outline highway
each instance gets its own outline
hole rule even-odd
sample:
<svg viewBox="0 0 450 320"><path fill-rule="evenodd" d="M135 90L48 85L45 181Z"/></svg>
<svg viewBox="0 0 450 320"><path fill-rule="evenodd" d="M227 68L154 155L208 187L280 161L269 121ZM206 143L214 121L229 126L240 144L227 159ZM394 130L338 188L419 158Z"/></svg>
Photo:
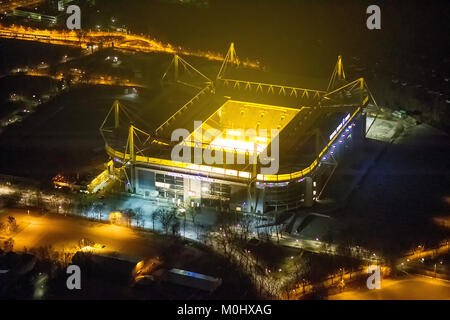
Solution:
<svg viewBox="0 0 450 320"><path fill-rule="evenodd" d="M45 30L13 26L4 26L0 25L0 38L25 40L52 44L78 47L85 48L93 47L100 48L113 47L119 49L137 52L151 53L152 52L163 52L171 54L179 54L187 56L195 56L208 59L208 60L223 61L225 57L223 55L204 51L193 51L174 46L170 44L165 44L153 39L143 36L118 32L90 31L85 32L80 30L80 32L64 30ZM259 63L250 61L241 61L241 65L252 68L260 68Z"/></svg>

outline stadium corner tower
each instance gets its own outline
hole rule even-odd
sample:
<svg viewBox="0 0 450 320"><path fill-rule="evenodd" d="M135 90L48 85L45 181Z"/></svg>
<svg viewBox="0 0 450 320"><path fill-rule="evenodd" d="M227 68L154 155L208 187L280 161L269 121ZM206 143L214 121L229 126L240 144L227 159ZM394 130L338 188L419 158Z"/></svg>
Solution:
<svg viewBox="0 0 450 320"><path fill-rule="evenodd" d="M190 206L211 206L226 211L236 211L260 214L267 214L312 206L320 197L335 169L346 150L359 147L366 135L366 117L364 109L372 97L363 78L347 82L341 57L339 57L326 89L320 90L266 83L261 80L268 76L251 63L239 61L232 43L215 79L211 80L176 54L163 76L161 89L146 110L136 110L118 101L114 103L100 129L102 135L105 140L106 150L111 159L108 164L109 178L119 179L127 192L150 199L163 198L176 204ZM206 152L216 155L221 154L224 163L207 161L201 156ZM174 158L174 148L181 149L182 159ZM242 133L254 129L255 135L249 136ZM272 164L276 172L265 173ZM175 135L173 140L174 133L185 132L184 136ZM276 136L271 135L272 130L278 130ZM265 130L269 133L264 136L259 133ZM215 135L206 134L214 129Z"/></svg>

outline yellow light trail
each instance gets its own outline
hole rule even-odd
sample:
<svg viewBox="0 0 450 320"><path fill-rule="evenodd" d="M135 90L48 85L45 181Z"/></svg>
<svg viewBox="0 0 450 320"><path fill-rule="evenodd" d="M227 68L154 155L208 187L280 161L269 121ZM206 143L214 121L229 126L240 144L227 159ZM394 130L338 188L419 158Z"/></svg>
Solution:
<svg viewBox="0 0 450 320"><path fill-rule="evenodd" d="M112 47L120 49L146 53L155 52L163 52L171 54L177 54L189 56L195 56L215 61L222 61L225 59L222 54L200 51L191 51L152 39L142 36L117 32L93 31L84 32L55 30L45 30L30 28L26 28L22 26L6 26L0 25L0 37L4 38L25 40L60 45L72 46L86 48L90 46ZM241 64L246 67L253 68L260 68L259 62L246 61L242 61Z"/></svg>

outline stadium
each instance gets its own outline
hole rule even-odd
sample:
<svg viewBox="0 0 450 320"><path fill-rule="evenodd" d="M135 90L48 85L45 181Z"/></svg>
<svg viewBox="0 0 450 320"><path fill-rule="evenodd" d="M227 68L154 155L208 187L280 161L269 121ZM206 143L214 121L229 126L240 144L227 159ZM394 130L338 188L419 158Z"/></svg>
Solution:
<svg viewBox="0 0 450 320"><path fill-rule="evenodd" d="M161 196L176 204L199 207L203 206L214 207L223 211L234 211L269 215L274 212L282 212L304 207L311 207L318 200L337 166L342 154L359 147L364 140L367 130L365 108L371 100L376 104L363 78L347 81L340 55L325 89L321 90L266 83L267 73L238 59L232 43L215 79L210 79L178 55L174 56L161 80L161 90L152 102L153 108L133 109L118 101L114 102L99 130L104 138L107 153L111 159L101 180L107 176L122 181L126 192L150 199Z"/></svg>

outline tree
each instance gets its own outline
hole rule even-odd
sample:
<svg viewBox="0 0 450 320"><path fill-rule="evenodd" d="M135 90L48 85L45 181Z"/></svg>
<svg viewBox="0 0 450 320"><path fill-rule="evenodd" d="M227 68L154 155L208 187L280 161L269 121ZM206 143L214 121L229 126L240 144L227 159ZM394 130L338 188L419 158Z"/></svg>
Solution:
<svg viewBox="0 0 450 320"><path fill-rule="evenodd" d="M155 220L159 220L161 218L159 218L162 212L162 210L160 209L156 209L158 210L154 210L151 214L152 223L152 227L153 231L155 230L154 225L155 227Z"/></svg>
<svg viewBox="0 0 450 320"><path fill-rule="evenodd" d="M195 225L196 223L196 218L198 214L198 212L195 208L189 207L188 207L185 214L189 216L191 219L193 224Z"/></svg>
<svg viewBox="0 0 450 320"><path fill-rule="evenodd" d="M6 196L6 207L10 207L8 208L14 207L19 203L22 197L20 193L19 192L15 192L11 194Z"/></svg>
<svg viewBox="0 0 450 320"><path fill-rule="evenodd" d="M277 279L275 279L275 277L268 275L265 280L266 287L265 285L266 291L270 299L274 299L273 298L277 299L280 292L281 287L280 289L281 282L277 281Z"/></svg>
<svg viewBox="0 0 450 320"><path fill-rule="evenodd" d="M125 217L127 221L127 225L130 226L133 218L135 218L136 214L133 209L127 209L125 210L124 210L123 214Z"/></svg>
<svg viewBox="0 0 450 320"><path fill-rule="evenodd" d="M11 252L13 251L14 243L14 239L10 238L6 240L3 243L3 250L6 252Z"/></svg>
<svg viewBox="0 0 450 320"><path fill-rule="evenodd" d="M144 226L144 215L142 207L138 207L134 209L135 214L136 224L138 226Z"/></svg>
<svg viewBox="0 0 450 320"><path fill-rule="evenodd" d="M220 211L219 213L218 211L218 221L221 225L226 226L232 225L236 223L237 219L237 218L234 214L230 214L229 212Z"/></svg>
<svg viewBox="0 0 450 320"><path fill-rule="evenodd" d="M204 225L200 227L197 234L197 238L202 241L205 245L211 245L211 239L210 235L212 231L212 227L210 226Z"/></svg>
<svg viewBox="0 0 450 320"><path fill-rule="evenodd" d="M17 229L18 228L16 220L13 216L8 216L8 227L7 227L10 232L15 232Z"/></svg>
<svg viewBox="0 0 450 320"><path fill-rule="evenodd" d="M295 257L294 262L294 279L296 284L300 284L301 283L303 287L303 293L305 289L306 280L305 277L309 274L310 268L310 262L308 258L303 256L303 251L301 251L299 255Z"/></svg>
<svg viewBox="0 0 450 320"><path fill-rule="evenodd" d="M169 232L169 230L172 224L174 219L176 219L175 211L171 210L171 211L163 209L158 217L164 231L167 235Z"/></svg>
<svg viewBox="0 0 450 320"><path fill-rule="evenodd" d="M172 221L170 227L171 231L173 236L175 236L179 235L180 225L180 224L179 220L175 217Z"/></svg>
<svg viewBox="0 0 450 320"><path fill-rule="evenodd" d="M75 200L71 198L68 198L66 203L65 206L65 212L70 213L68 214L72 214L75 208Z"/></svg>
<svg viewBox="0 0 450 320"><path fill-rule="evenodd" d="M92 210L94 214L97 218L97 219L101 219L102 218L102 214L104 207L103 203L102 203L97 202L92 205Z"/></svg>
<svg viewBox="0 0 450 320"><path fill-rule="evenodd" d="M254 223L255 220L253 216L249 215L246 215L242 214L240 218L239 222L243 231L245 240L247 240L248 235L250 231L250 229Z"/></svg>
<svg viewBox="0 0 450 320"><path fill-rule="evenodd" d="M83 215L87 215L88 212L90 207L91 207L93 202L92 197L91 197L88 195L81 195L81 196L78 201L77 206L77 210Z"/></svg>
<svg viewBox="0 0 450 320"><path fill-rule="evenodd" d="M35 204L37 209L42 210L44 207L44 202L42 198L42 195L40 191L37 191L36 194Z"/></svg>
<svg viewBox="0 0 450 320"><path fill-rule="evenodd" d="M186 209L185 216L189 216L191 218L194 230L194 231L197 235L198 232L197 229L196 218L198 214L198 212L195 208L191 207L189 207Z"/></svg>
<svg viewBox="0 0 450 320"><path fill-rule="evenodd" d="M186 237L186 224L187 214L188 213L184 212L183 217L183 237Z"/></svg>
<svg viewBox="0 0 450 320"><path fill-rule="evenodd" d="M216 237L216 242L221 249L222 249L225 256L228 256L227 246L228 242L226 238L227 234L225 232L223 233L219 233Z"/></svg>

